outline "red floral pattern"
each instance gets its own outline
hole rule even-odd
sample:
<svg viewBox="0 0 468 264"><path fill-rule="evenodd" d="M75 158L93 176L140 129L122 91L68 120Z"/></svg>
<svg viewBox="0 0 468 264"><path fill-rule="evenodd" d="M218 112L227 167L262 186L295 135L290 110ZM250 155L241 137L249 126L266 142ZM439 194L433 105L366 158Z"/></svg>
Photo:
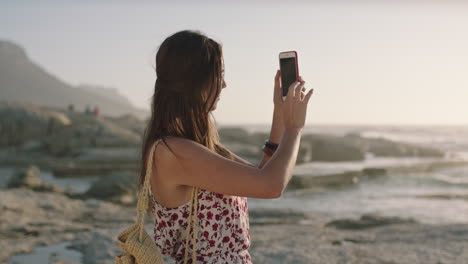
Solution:
<svg viewBox="0 0 468 264"><path fill-rule="evenodd" d="M249 222L247 198L238 196L230 196L208 191L203 189L199 189L198 198L198 221L196 241L197 245L197 263L237 263L248 264L252 263L251 257L248 251L250 244ZM176 263L183 263L185 252L185 243L187 231L187 220L189 215L190 201L176 208L168 208L163 206L156 202L153 196L151 196L155 211L154 220L155 224L154 229L154 237L156 245L160 248L163 255L169 256L176 260ZM193 246L191 243L192 229L189 238L189 242L188 263L192 263L191 257Z"/></svg>

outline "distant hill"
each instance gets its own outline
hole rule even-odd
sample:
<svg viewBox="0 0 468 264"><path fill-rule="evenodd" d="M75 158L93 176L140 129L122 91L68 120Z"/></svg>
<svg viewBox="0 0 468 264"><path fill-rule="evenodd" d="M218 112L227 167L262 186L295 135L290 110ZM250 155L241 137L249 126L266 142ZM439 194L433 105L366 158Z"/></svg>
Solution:
<svg viewBox="0 0 468 264"><path fill-rule="evenodd" d="M127 98L118 93L117 89L93 85L85 85L73 86L61 80L52 74L47 72L39 65L30 60L22 47L10 41L0 40L0 100L16 102L25 102L48 106L66 108L70 103L75 106L76 111L83 111L88 104L91 107L98 106L102 115L112 116L114 117L126 114L132 114L143 119L149 115L148 111L133 106Z"/></svg>

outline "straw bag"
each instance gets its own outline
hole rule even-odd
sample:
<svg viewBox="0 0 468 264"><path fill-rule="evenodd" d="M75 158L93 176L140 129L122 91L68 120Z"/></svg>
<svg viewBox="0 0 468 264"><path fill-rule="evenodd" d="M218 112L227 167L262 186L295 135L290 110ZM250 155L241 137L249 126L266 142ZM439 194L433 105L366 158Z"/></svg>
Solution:
<svg viewBox="0 0 468 264"><path fill-rule="evenodd" d="M124 230L116 237L120 248L125 252L115 257L114 262L116 264L165 264L163 257L159 248L144 229L144 222L146 211L149 205L149 196L151 192L149 181L150 176L152 172L152 163L155 146L158 144L160 139L158 139L151 147L147 164L147 168L143 187L138 195L137 208L137 215L135 224ZM197 234L197 224L198 198L197 200L198 187L192 187L192 196L190 206L190 212L188 220L187 234L185 248L184 263L187 263L188 249L188 240L192 222L194 222L193 230L192 243L194 246L192 253L192 263L195 263L196 253L195 234ZM194 217L192 217L192 208L195 208Z"/></svg>

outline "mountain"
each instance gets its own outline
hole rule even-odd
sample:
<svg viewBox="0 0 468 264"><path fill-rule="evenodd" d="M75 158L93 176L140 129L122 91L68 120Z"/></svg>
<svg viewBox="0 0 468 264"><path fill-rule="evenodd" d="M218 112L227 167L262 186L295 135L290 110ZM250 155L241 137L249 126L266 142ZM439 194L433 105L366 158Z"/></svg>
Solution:
<svg viewBox="0 0 468 264"><path fill-rule="evenodd" d="M128 99L120 94L115 88L111 88L93 85L85 85L73 86L58 78L45 70L39 65L29 59L24 49L20 46L10 41L0 40L0 100L16 102L25 102L54 107L66 108L69 104L73 104L77 111L83 111L88 104L91 108L98 106L102 115L115 117L127 114L132 114L142 119L146 118L150 114L146 110L138 108L132 105Z"/></svg>
<svg viewBox="0 0 468 264"><path fill-rule="evenodd" d="M81 84L77 86L77 88L96 93L100 95L108 98L112 100L121 104L126 104L131 105L131 103L128 98L120 94L119 93L117 89L113 87L106 87L98 85L88 84Z"/></svg>

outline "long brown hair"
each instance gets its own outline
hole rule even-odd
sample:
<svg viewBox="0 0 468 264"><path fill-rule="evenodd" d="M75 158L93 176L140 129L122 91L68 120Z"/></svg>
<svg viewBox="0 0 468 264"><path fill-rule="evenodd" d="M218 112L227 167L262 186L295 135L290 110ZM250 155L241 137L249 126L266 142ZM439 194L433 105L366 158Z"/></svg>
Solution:
<svg viewBox="0 0 468 264"><path fill-rule="evenodd" d="M151 106L151 116L144 132L141 153L140 175L138 189L142 187L145 178L147 159L151 145L160 138L175 156L177 156L167 143L165 139L166 136L174 136L189 139L199 143L211 150L229 159L233 159L232 153L219 142L219 136L211 110L221 91L224 80L223 75L223 57L221 45L198 30L182 30L168 37L161 43L156 55L156 74L157 78L155 83Z"/></svg>

